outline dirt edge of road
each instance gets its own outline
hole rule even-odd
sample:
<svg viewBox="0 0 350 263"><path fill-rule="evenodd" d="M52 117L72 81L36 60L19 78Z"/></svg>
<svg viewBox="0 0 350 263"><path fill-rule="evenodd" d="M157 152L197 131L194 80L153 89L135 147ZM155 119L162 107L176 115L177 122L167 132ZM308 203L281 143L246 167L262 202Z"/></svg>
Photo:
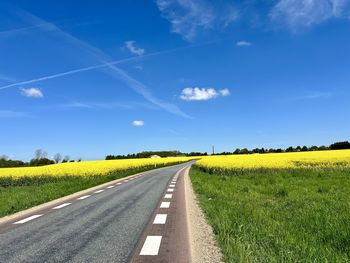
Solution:
<svg viewBox="0 0 350 263"><path fill-rule="evenodd" d="M190 168L187 168L185 174L185 193L187 216L187 221L189 234L189 238L191 249L191 255L193 263L222 263L222 254L216 243L212 228L207 222L201 208L200 208L189 177L189 172Z"/></svg>

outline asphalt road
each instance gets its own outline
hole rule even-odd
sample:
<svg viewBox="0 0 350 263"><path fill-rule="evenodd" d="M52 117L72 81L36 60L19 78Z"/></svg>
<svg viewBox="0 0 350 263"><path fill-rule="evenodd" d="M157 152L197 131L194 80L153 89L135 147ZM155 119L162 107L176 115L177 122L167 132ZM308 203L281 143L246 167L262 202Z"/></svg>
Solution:
<svg viewBox="0 0 350 263"><path fill-rule="evenodd" d="M0 235L0 262L128 262L143 232L165 191L170 180L177 172L189 164L183 164L152 171L134 179L112 187L98 193L94 193L82 200L77 199L69 205L54 209L50 208L50 212L25 223L15 224Z"/></svg>

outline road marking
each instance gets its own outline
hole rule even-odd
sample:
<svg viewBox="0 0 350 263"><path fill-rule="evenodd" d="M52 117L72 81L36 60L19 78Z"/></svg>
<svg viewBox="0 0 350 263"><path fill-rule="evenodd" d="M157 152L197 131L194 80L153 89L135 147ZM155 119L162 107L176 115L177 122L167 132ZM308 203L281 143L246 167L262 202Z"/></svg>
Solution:
<svg viewBox="0 0 350 263"><path fill-rule="evenodd" d="M169 187L174 188L175 186L175 184L170 184Z"/></svg>
<svg viewBox="0 0 350 263"><path fill-rule="evenodd" d="M168 199L172 198L172 194L165 194L164 198Z"/></svg>
<svg viewBox="0 0 350 263"><path fill-rule="evenodd" d="M169 208L170 206L170 202L162 202L160 206L160 208Z"/></svg>
<svg viewBox="0 0 350 263"><path fill-rule="evenodd" d="M39 215L34 215L21 220L14 223L12 224L22 224L37 218L42 216L42 214L37 214Z"/></svg>
<svg viewBox="0 0 350 263"><path fill-rule="evenodd" d="M145 255L153 256L158 255L159 250L162 238L162 236L147 236L147 237L143 246L141 250L140 255Z"/></svg>
<svg viewBox="0 0 350 263"><path fill-rule="evenodd" d="M70 205L72 203L64 203L60 205L53 208L51 209L59 209Z"/></svg>
<svg viewBox="0 0 350 263"><path fill-rule="evenodd" d="M154 220L153 224L164 224L166 223L167 215L168 214L157 214Z"/></svg>
<svg viewBox="0 0 350 263"><path fill-rule="evenodd" d="M78 200L82 200L87 198L91 196L92 195L84 195L86 196L82 196L78 198L76 199Z"/></svg>
<svg viewBox="0 0 350 263"><path fill-rule="evenodd" d="M173 192L175 190L173 188L169 188L168 187L167 192Z"/></svg>
<svg viewBox="0 0 350 263"><path fill-rule="evenodd" d="M117 184L117 185L121 185L123 183L120 182L118 183Z"/></svg>
<svg viewBox="0 0 350 263"><path fill-rule="evenodd" d="M114 185L110 185L112 186L108 186L107 189L110 189L114 187Z"/></svg>
<svg viewBox="0 0 350 263"><path fill-rule="evenodd" d="M100 193L104 191L105 190L98 190L93 193Z"/></svg>

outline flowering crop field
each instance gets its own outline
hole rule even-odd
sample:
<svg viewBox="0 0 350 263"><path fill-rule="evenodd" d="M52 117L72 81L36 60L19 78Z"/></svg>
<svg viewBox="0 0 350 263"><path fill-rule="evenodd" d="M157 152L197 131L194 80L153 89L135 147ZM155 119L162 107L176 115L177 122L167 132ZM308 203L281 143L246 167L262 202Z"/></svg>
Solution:
<svg viewBox="0 0 350 263"><path fill-rule="evenodd" d="M190 175L193 187L197 195L200 204L209 222L212 226L219 245L222 250L225 262L350 262L350 150L306 152L252 155L210 156L200 159L191 170Z"/></svg>
<svg viewBox="0 0 350 263"><path fill-rule="evenodd" d="M340 150L336 151L324 151L304 152L282 153L262 154L240 155L216 156L203 157L201 160L197 162L197 166L211 172L223 174L244 173L249 170L253 171L266 169L266 170L271 171L271 169L300 169L298 168L307 169L350 169L350 150Z"/></svg>
<svg viewBox="0 0 350 263"><path fill-rule="evenodd" d="M182 157L174 157L170 158L147 158L100 161L74 162L36 167L4 168L0 168L0 182L6 185L6 181L17 182L23 182L43 179L43 178L55 180L68 176L81 177L92 177L109 175L109 174L121 171L125 171L131 169L135 169L147 167L150 168L154 168L162 166L184 162L189 160L192 158Z"/></svg>
<svg viewBox="0 0 350 263"><path fill-rule="evenodd" d="M8 215L16 212L69 194L113 180L148 170L185 162L194 158L180 157L174 157L172 158L155 158L112 160L64 163L52 165L36 167L4 168L0 168L0 216Z"/></svg>

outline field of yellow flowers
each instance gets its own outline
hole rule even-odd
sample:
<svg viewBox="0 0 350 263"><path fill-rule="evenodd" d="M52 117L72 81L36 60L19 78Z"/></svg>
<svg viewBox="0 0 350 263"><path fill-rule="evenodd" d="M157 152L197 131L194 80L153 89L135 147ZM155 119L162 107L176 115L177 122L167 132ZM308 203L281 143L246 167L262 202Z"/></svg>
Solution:
<svg viewBox="0 0 350 263"><path fill-rule="evenodd" d="M237 173L256 170L287 169L350 169L350 150L339 150L337 151L324 151L304 152L282 153L260 154L243 155L211 156L205 157L198 161L196 165L210 172L224 173L224 174L233 172Z"/></svg>
<svg viewBox="0 0 350 263"><path fill-rule="evenodd" d="M130 169L147 168L153 168L187 161L191 158L183 157L174 157L172 158L158 158L127 159L119 160L97 161L78 162L66 163L36 167L6 168L0 169L0 181L10 180L13 181L29 180L33 179L46 177L47 178L58 179L61 177L65 177L69 176L80 177L102 176L121 171L125 171Z"/></svg>

